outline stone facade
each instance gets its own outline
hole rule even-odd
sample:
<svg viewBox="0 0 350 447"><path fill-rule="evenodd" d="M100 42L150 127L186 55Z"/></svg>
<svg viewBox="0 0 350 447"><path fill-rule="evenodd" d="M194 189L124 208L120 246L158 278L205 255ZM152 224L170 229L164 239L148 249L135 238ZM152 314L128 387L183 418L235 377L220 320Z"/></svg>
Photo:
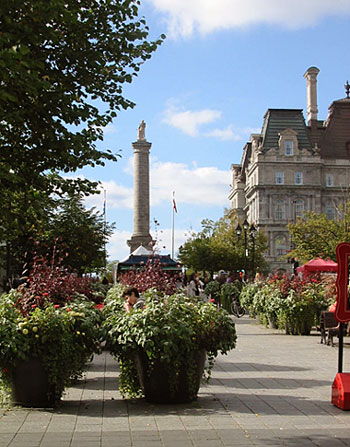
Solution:
<svg viewBox="0 0 350 447"><path fill-rule="evenodd" d="M308 121L306 125L302 110L288 109L269 109L265 115L261 134L252 134L250 141L244 146L241 164L232 166L232 185L229 197L231 208L237 215L240 222L245 218L265 233L268 241L268 249L266 259L272 271L278 269L291 270L291 264L281 258L292 248L287 227L288 222L294 222L307 211L326 214L329 218L336 218L338 206L347 198L350 182L350 101L348 91L346 98L333 102L329 109L328 118L324 121L317 120L317 89L316 78L319 71L316 67L311 67L304 75L307 81L307 113Z"/></svg>
<svg viewBox="0 0 350 447"><path fill-rule="evenodd" d="M132 143L134 154L134 197L133 220L133 234L127 242L130 248L130 253L134 252L141 245L149 249L152 248L154 242L150 234L150 192L149 169L149 156L151 145L151 143L145 140L145 123L142 121L139 128L138 139L136 142Z"/></svg>

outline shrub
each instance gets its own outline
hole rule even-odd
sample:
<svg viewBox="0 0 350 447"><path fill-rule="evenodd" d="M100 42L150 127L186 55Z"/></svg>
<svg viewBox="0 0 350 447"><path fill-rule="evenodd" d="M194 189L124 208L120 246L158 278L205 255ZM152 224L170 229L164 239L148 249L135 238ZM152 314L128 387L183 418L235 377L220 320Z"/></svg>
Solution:
<svg viewBox="0 0 350 447"><path fill-rule="evenodd" d="M196 297L190 298L178 293L161 299L149 292L143 309L136 309L129 313L125 312L123 308L123 301L119 300L119 312L115 306L115 312L108 314L103 325L108 346L112 353L121 363L120 389L122 394L133 397L142 395L142 390L137 378L135 366L131 355L141 349L146 354L152 368L156 359L160 359L165 366L166 372L171 377L172 389L175 394L178 386L179 371L184 363L188 374L188 380L193 381L194 367L194 357L202 348L206 351L208 358L207 377L209 377L215 358L219 352L224 354L235 347L236 338L235 325L227 312L210 303L205 303Z"/></svg>

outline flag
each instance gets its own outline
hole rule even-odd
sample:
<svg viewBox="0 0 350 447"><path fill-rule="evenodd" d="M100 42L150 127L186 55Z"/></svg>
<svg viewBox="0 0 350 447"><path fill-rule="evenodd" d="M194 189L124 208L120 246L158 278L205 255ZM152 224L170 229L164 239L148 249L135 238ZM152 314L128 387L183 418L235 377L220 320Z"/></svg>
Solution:
<svg viewBox="0 0 350 447"><path fill-rule="evenodd" d="M173 202L173 208L176 213L177 213L177 209L175 199L175 192L173 192L173 200L172 198Z"/></svg>

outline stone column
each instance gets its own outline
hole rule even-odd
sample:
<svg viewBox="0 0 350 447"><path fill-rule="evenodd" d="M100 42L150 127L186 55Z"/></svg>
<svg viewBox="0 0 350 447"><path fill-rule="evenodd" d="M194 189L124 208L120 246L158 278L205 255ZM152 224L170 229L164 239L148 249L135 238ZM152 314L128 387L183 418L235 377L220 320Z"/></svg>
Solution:
<svg viewBox="0 0 350 447"><path fill-rule="evenodd" d="M133 234L130 240L127 242L130 247L130 252L132 252L141 245L148 249L152 249L153 240L150 234L150 197L149 166L149 156L151 145L152 144L145 139L145 124L142 120L138 130L138 141L131 143L134 151L134 197L133 220Z"/></svg>

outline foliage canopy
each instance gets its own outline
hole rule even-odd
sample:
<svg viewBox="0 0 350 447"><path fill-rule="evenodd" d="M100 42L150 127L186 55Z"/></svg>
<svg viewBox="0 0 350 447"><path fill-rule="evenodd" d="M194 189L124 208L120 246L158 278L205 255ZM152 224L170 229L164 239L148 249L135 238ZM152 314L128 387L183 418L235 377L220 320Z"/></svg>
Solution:
<svg viewBox="0 0 350 447"><path fill-rule="evenodd" d="M144 61L150 58L164 37L154 42L147 42L148 28L143 18L138 18L139 1L129 0L58 0L3 0L0 7L0 67L2 72L0 87L0 176L3 187L24 184L44 187L48 179L43 173L52 172L57 175L50 179L55 185L60 184L60 177L56 173L74 171L85 166L103 165L105 160L117 160L110 150L100 151L95 144L103 138L103 128L109 124L119 110L134 107L133 103L122 95L124 83L130 83Z"/></svg>
<svg viewBox="0 0 350 447"><path fill-rule="evenodd" d="M179 256L181 261L186 267L190 267L196 270L203 270L213 272L221 269L229 271L234 271L244 269L251 272L259 267L259 269L264 269L263 253L266 248L266 240L264 236L261 232L257 232L253 239L251 235L247 233L247 252L248 256L245 256L245 246L244 235L238 236L236 233L237 219L227 214L216 222L209 220L202 220L202 231L197 233L192 233L187 241L179 249Z"/></svg>
<svg viewBox="0 0 350 447"><path fill-rule="evenodd" d="M335 247L342 242L350 242L350 210L349 203L338 208L338 215L336 219L330 219L324 214L317 214L313 212L305 213L304 219L298 219L295 224L289 224L288 228L290 232L292 242L295 248L289 253L288 257L294 257L303 263L317 257L325 259L331 259L336 261Z"/></svg>

